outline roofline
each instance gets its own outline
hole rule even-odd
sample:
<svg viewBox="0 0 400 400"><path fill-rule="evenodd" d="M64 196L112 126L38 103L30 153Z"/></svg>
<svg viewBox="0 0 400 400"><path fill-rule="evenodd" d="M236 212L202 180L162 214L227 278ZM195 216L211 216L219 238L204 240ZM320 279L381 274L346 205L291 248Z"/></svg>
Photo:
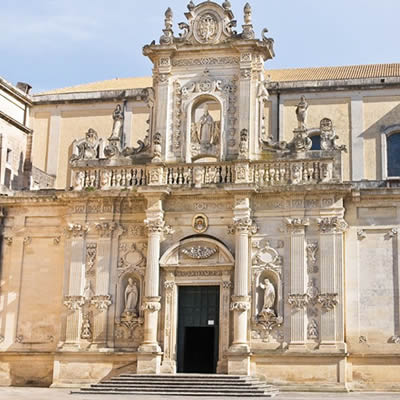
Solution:
<svg viewBox="0 0 400 400"><path fill-rule="evenodd" d="M268 83L268 89L271 94L274 94L280 92L296 92L300 91L305 92L321 91L344 90L348 91L351 90L360 90L392 88L400 88L400 77L381 77L379 78L364 78L348 79L304 81L284 81L282 82L272 81Z"/></svg>
<svg viewBox="0 0 400 400"><path fill-rule="evenodd" d="M10 94L17 98L21 101L31 106L32 106L32 100L31 96L25 93L4 79L4 78L0 77L0 87L2 88Z"/></svg>
<svg viewBox="0 0 400 400"><path fill-rule="evenodd" d="M0 118L4 120L17 128L21 130L27 134L32 134L33 132L33 130L27 127L8 115L1 111L0 112Z"/></svg>
<svg viewBox="0 0 400 400"><path fill-rule="evenodd" d="M149 93L154 88L150 87L145 87L143 88L110 90L90 91L84 91L80 92L38 95L32 95L33 105L39 105L53 103L73 103L96 102L113 101L121 99L133 99L139 101L147 101Z"/></svg>

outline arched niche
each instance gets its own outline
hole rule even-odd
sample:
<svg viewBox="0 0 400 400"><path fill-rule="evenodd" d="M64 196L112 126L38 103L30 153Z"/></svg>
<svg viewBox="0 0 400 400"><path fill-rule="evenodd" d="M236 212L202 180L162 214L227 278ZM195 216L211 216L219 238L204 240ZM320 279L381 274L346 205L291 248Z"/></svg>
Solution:
<svg viewBox="0 0 400 400"><path fill-rule="evenodd" d="M221 150L223 146L221 133L223 128L223 110L222 101L213 95L203 94L193 99L189 105L188 112L188 141L189 145L187 151L187 156L193 162L201 162L216 161L221 159Z"/></svg>
<svg viewBox="0 0 400 400"><path fill-rule="evenodd" d="M142 294L144 289L144 283L143 276L138 274L137 272L127 271L120 276L118 282L117 289L117 293L116 312L117 320L120 320L121 316L125 310L125 292L128 285L129 279L132 279L137 288L138 294L137 302L136 307L136 317L142 316L141 305Z"/></svg>

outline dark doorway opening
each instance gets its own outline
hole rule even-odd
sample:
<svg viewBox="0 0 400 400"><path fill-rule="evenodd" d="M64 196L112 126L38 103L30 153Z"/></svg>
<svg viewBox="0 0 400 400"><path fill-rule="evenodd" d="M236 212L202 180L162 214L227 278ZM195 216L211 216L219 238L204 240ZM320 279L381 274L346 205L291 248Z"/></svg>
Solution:
<svg viewBox="0 0 400 400"><path fill-rule="evenodd" d="M193 373L216 373L216 369L218 357L219 306L219 287L211 286L183 286L179 288L178 297L178 368L178 372Z"/></svg>

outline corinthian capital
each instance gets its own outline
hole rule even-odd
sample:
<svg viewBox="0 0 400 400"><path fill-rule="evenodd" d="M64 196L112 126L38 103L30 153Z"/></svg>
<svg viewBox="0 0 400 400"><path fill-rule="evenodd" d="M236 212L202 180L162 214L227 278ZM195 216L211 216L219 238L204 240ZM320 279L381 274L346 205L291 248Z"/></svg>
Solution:
<svg viewBox="0 0 400 400"><path fill-rule="evenodd" d="M286 218L285 222L286 224L287 230L290 232L296 233L300 233L304 232L305 228L310 224L310 222L308 218Z"/></svg>
<svg viewBox="0 0 400 400"><path fill-rule="evenodd" d="M174 232L172 228L168 225L166 225L165 221L160 217L158 218L149 218L144 221L144 223L149 233L171 234Z"/></svg>
<svg viewBox="0 0 400 400"><path fill-rule="evenodd" d="M238 232L248 234L253 234L257 233L258 229L259 229L257 225L251 218L247 217L237 217L233 219L233 224L229 226L229 228L228 229L230 233Z"/></svg>
<svg viewBox="0 0 400 400"><path fill-rule="evenodd" d="M318 218L318 220L317 220L320 232L325 233L341 233L347 230L348 226L348 225L344 219L340 217L328 217L324 218Z"/></svg>

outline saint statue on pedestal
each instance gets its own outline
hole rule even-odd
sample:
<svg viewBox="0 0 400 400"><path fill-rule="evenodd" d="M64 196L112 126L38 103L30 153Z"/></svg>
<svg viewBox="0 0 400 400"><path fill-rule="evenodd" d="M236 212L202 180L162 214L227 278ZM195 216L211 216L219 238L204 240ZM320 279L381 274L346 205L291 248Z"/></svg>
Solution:
<svg viewBox="0 0 400 400"><path fill-rule="evenodd" d="M217 144L219 135L219 130L218 125L210 115L207 104L204 109L204 114L200 117L199 121L192 124L192 139L202 146L207 147Z"/></svg>
<svg viewBox="0 0 400 400"><path fill-rule="evenodd" d="M264 291L264 297L263 310L273 310L275 299L276 294L275 293L275 289L273 285L269 279L264 279L264 284L260 282L260 287L265 290Z"/></svg>
<svg viewBox="0 0 400 400"><path fill-rule="evenodd" d="M114 140L119 139L119 141L122 137L123 126L124 120L124 114L121 105L118 104L115 109L113 113L113 119L114 121L112 130L112 134L109 140Z"/></svg>
<svg viewBox="0 0 400 400"><path fill-rule="evenodd" d="M129 277L127 286L125 290L125 304L124 313L128 312L133 314L136 315L137 304L138 300L138 291L136 282L131 278L130 279Z"/></svg>

